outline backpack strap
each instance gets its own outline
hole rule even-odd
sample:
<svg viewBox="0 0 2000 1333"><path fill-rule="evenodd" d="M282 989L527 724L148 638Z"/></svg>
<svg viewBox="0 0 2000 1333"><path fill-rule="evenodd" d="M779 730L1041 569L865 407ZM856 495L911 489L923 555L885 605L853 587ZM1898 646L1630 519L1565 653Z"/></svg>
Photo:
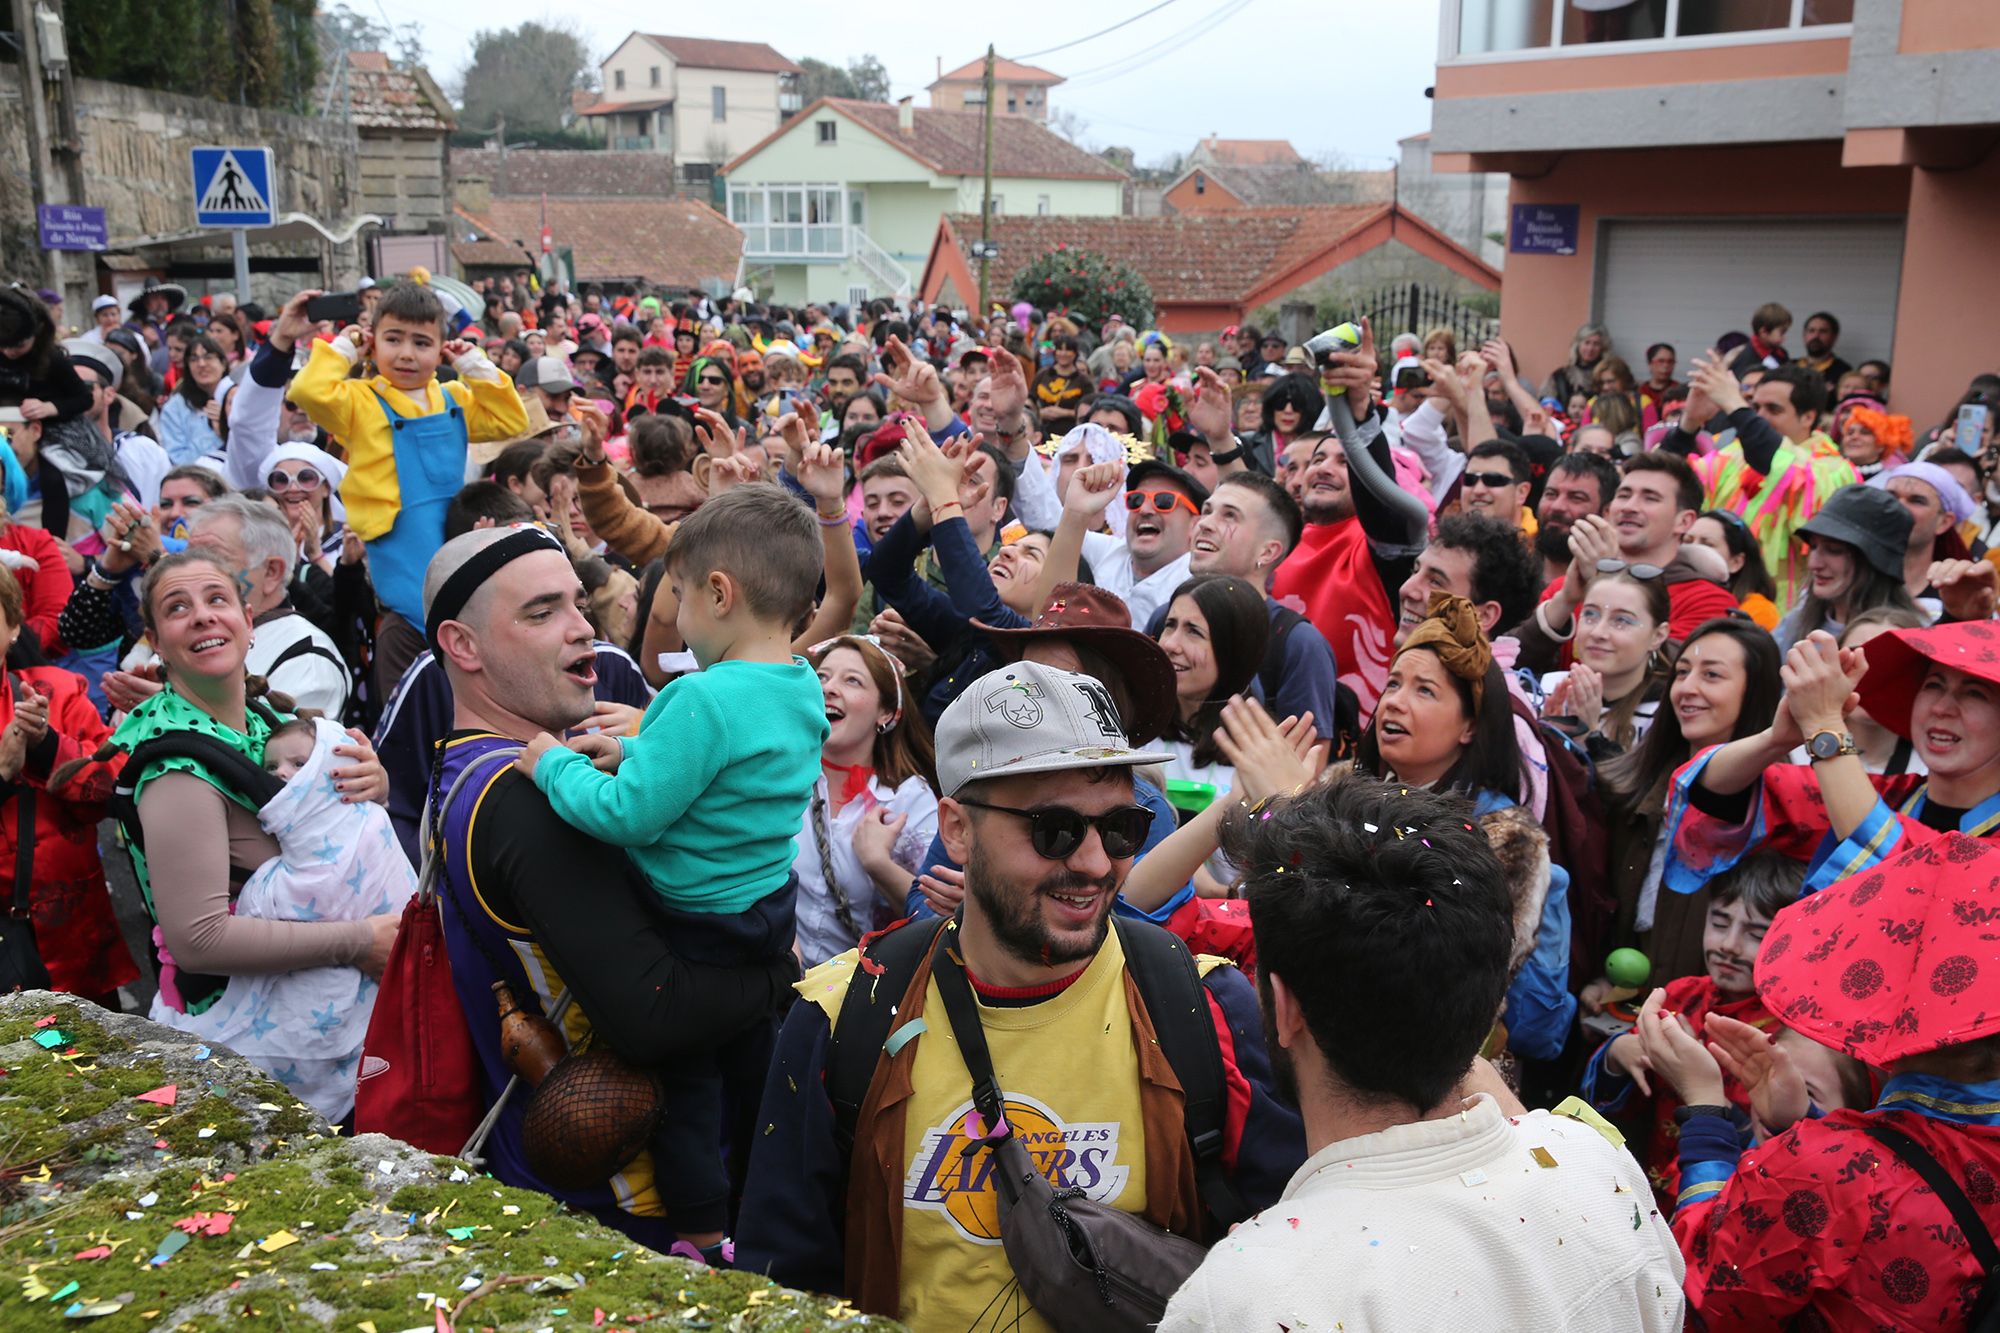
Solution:
<svg viewBox="0 0 2000 1333"><path fill-rule="evenodd" d="M317 656L323 658L338 668L344 675L348 669L346 663L334 653L316 643L311 634L301 636L283 650L268 666L263 674L267 680L281 667L294 660L307 656Z"/></svg>
<svg viewBox="0 0 2000 1333"><path fill-rule="evenodd" d="M201 763L226 789L260 809L283 789L282 781L227 743L199 732L172 732L142 742L131 751L114 787L110 807L132 845L144 853L144 837L135 795L140 781L154 764L165 759L188 759ZM260 700L250 700L247 707L261 714L274 729L284 722Z"/></svg>
<svg viewBox="0 0 2000 1333"><path fill-rule="evenodd" d="M828 1044L822 1081L834 1111L836 1145L843 1163L851 1157L860 1110L866 1098L901 998L947 923L941 921L930 931L912 921L862 941L861 956L882 971L860 965L854 969Z"/></svg>
<svg viewBox="0 0 2000 1333"><path fill-rule="evenodd" d="M1154 1025L1160 1047L1184 1089L1184 1127L1194 1155L1198 1192L1204 1207L1219 1225L1217 1235L1249 1214L1223 1167L1228 1090L1219 1041L1198 967L1184 941L1170 932L1150 923L1113 916L1128 967Z"/></svg>
<svg viewBox="0 0 2000 1333"><path fill-rule="evenodd" d="M1875 1117L1862 1125L1862 1131L1882 1144L1919 1175L1951 1213L1974 1257L1985 1271L1985 1280L1965 1326L1976 1333L1988 1329L2000 1308L2000 1252L1993 1235L1960 1186L1935 1156L1904 1131Z"/></svg>

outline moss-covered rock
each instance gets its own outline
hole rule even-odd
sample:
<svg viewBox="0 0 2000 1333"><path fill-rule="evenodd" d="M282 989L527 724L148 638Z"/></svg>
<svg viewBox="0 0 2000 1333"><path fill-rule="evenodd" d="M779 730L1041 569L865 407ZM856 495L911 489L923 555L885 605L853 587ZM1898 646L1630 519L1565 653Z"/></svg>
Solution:
<svg viewBox="0 0 2000 1333"><path fill-rule="evenodd" d="M151 1024L48 993L30 992L0 1001L0 1329L80 1326L98 1333L259 1329L433 1330L441 1307L457 1330L715 1328L757 1333L895 1327L824 1298L790 1291L750 1274L716 1271L659 1255L544 1195L502 1186L454 1159L427 1154L377 1134L347 1141L277 1083L234 1053ZM133 1100L169 1084L176 1088L172 1106Z"/></svg>

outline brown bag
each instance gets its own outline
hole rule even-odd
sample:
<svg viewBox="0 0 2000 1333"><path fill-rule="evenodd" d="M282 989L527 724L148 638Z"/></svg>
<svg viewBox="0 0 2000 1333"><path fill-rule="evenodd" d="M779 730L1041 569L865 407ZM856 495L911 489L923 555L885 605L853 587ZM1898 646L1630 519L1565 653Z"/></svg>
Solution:
<svg viewBox="0 0 2000 1333"><path fill-rule="evenodd" d="M1003 1247L1017 1285L1030 1304L1061 1333L1147 1333L1162 1319L1168 1301L1205 1259L1207 1248L1114 1207L1085 1197L1082 1188L1055 1189L1010 1129L971 991L963 970L946 948L954 932L942 931L933 958L933 972L954 1037L973 1080L973 1101L987 1133L975 1143L992 1154Z"/></svg>

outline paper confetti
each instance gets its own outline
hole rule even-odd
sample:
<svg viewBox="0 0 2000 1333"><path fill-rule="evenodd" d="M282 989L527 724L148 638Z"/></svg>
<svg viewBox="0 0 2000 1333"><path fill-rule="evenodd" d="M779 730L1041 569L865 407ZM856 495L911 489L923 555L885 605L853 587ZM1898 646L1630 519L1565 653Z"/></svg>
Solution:
<svg viewBox="0 0 2000 1333"><path fill-rule="evenodd" d="M1557 1167L1558 1163L1548 1149L1538 1146L1530 1149L1530 1155L1539 1166L1549 1169Z"/></svg>
<svg viewBox="0 0 2000 1333"><path fill-rule="evenodd" d="M173 1222L174 1226L192 1235L220 1236L228 1234L234 1219L233 1214L225 1212L198 1212Z"/></svg>
<svg viewBox="0 0 2000 1333"><path fill-rule="evenodd" d="M260 1242L256 1248L267 1253L275 1252L297 1243L300 1239L287 1230L281 1229Z"/></svg>
<svg viewBox="0 0 2000 1333"><path fill-rule="evenodd" d="M73 1257L77 1260L94 1260L109 1257L113 1251L109 1245L99 1245L77 1252Z"/></svg>
<svg viewBox="0 0 2000 1333"><path fill-rule="evenodd" d="M55 1014L50 1014L38 1019L34 1025L36 1030L47 1028L55 1025L57 1021Z"/></svg>
<svg viewBox="0 0 2000 1333"><path fill-rule="evenodd" d="M206 1045L198 1045L193 1054L193 1058L197 1061L203 1061L209 1059L212 1054L211 1048Z"/></svg>
<svg viewBox="0 0 2000 1333"><path fill-rule="evenodd" d="M148 1192L136 1201L139 1206L143 1208L149 1208L155 1205L158 1200L158 1196L157 1192Z"/></svg>
<svg viewBox="0 0 2000 1333"><path fill-rule="evenodd" d="M329 1262L321 1261L309 1265L310 1270L315 1271L338 1271L338 1265Z"/></svg>
<svg viewBox="0 0 2000 1333"><path fill-rule="evenodd" d="M115 1301L81 1302L73 1303L63 1312L66 1318L95 1318L119 1313L123 1308L123 1303Z"/></svg>
<svg viewBox="0 0 2000 1333"><path fill-rule="evenodd" d="M191 1238L187 1233L177 1230L169 1232L162 1240L150 1262L154 1266L162 1266L189 1243Z"/></svg>
<svg viewBox="0 0 2000 1333"><path fill-rule="evenodd" d="M58 1028L46 1028L36 1033L33 1039L36 1044L45 1049L53 1049L67 1043L68 1039Z"/></svg>
<svg viewBox="0 0 2000 1333"><path fill-rule="evenodd" d="M196 1132L198 1139L205 1139L213 1137L216 1132L215 1126L206 1126Z"/></svg>
<svg viewBox="0 0 2000 1333"><path fill-rule="evenodd" d="M175 1105L177 1100L177 1085L169 1084L144 1093L135 1095L133 1100L171 1107Z"/></svg>
<svg viewBox="0 0 2000 1333"><path fill-rule="evenodd" d="M470 1226L447 1228L446 1234L455 1240L462 1241L469 1240L475 1234L475 1228Z"/></svg>
<svg viewBox="0 0 2000 1333"><path fill-rule="evenodd" d="M890 1034L882 1047L885 1054L893 1059L904 1046L927 1030L927 1025L923 1017L917 1017L903 1024Z"/></svg>

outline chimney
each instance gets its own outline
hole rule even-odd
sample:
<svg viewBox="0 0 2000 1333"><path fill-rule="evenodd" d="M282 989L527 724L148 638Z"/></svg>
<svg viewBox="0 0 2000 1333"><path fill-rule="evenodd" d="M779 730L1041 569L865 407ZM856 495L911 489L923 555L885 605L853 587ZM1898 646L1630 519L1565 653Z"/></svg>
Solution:
<svg viewBox="0 0 2000 1333"><path fill-rule="evenodd" d="M914 127L913 98L906 95L898 100L897 107L898 126L900 133L907 137L913 137Z"/></svg>

